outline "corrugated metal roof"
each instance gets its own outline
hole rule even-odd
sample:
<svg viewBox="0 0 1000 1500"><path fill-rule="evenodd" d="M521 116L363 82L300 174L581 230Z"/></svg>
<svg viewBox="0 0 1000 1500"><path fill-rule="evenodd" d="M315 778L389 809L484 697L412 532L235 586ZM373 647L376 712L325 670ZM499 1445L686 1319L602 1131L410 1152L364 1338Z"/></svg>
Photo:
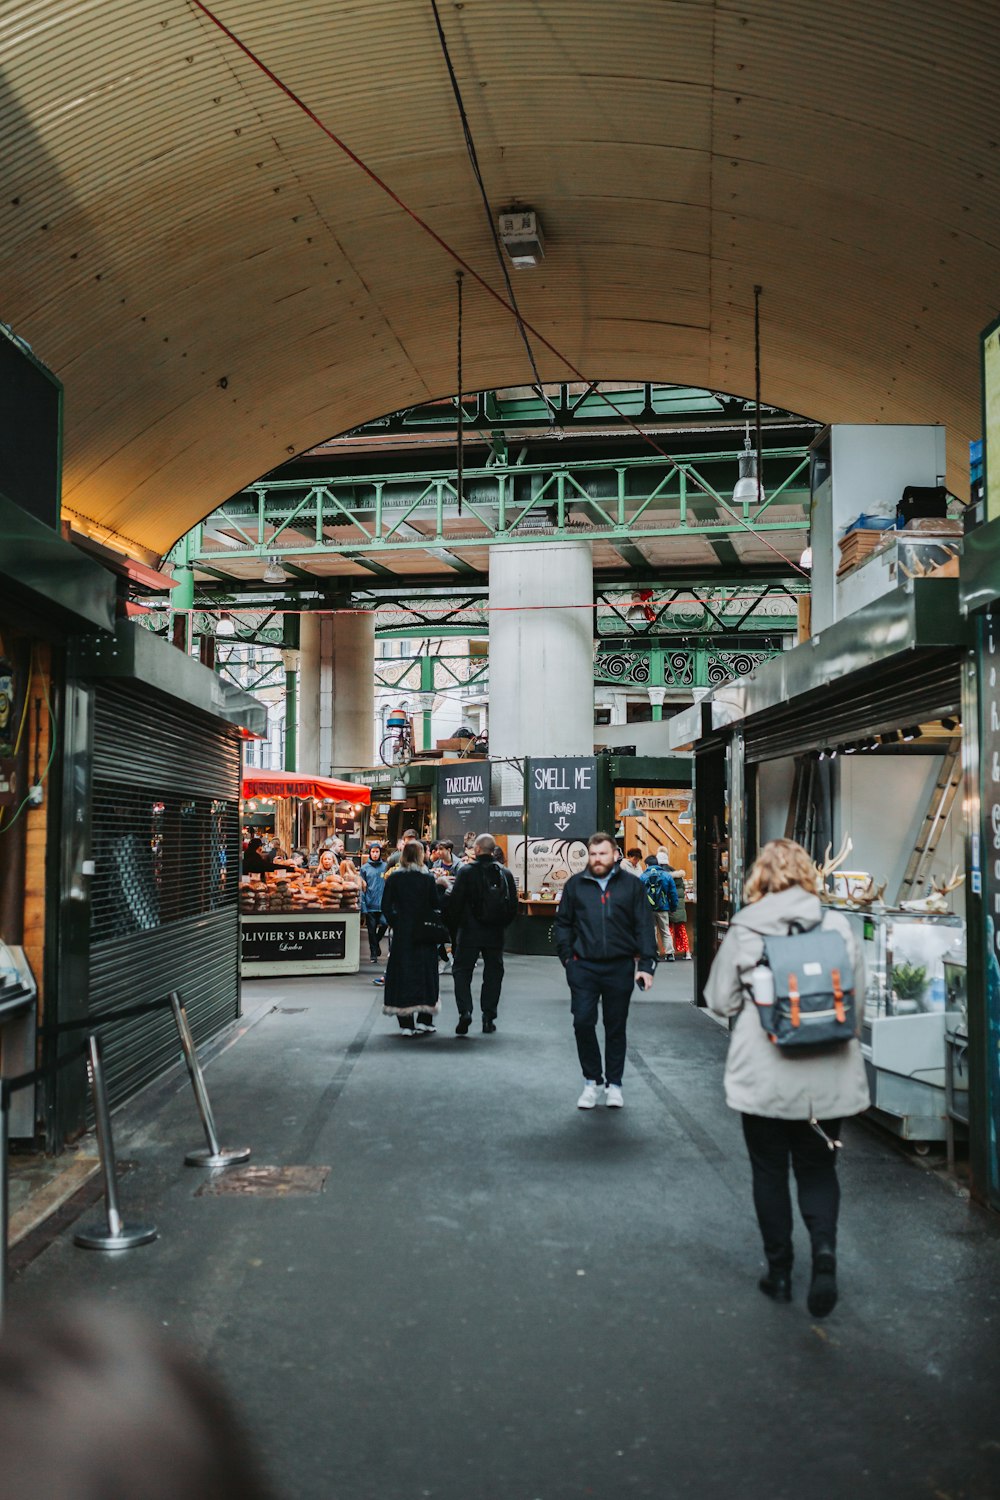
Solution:
<svg viewBox="0 0 1000 1500"><path fill-rule="evenodd" d="M825 420L946 422L952 485L961 490L968 438L979 433L977 334L1000 304L1000 79L1000 9L993 2L909 0L716 0L452 0L441 8L493 203L518 197L540 209L549 247L543 267L516 279L525 314L591 378L653 379L752 393L752 284L763 284L764 398ZM454 389L454 265L186 0L7 0L0 14L0 312L66 382L66 509L157 554L214 505L289 455L368 418ZM426 0L218 0L218 15L495 286L499 282ZM529 371L513 324L478 288L466 285L465 379L470 387L523 383ZM542 378L566 378L566 368L540 349Z"/></svg>

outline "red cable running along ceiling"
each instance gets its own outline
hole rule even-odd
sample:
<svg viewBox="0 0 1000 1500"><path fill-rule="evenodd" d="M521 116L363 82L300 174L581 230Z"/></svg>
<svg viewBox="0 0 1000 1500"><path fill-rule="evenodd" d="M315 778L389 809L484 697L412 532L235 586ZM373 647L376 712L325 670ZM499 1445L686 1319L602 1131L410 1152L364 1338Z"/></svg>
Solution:
<svg viewBox="0 0 1000 1500"><path fill-rule="evenodd" d="M554 344L495 288L440 234L414 209L274 71L202 0L191 0L192 4L272 83L328 137L333 144L385 194L506 312L516 319L523 335L527 331L566 367L576 379L591 386L598 397L657 454L672 463L671 455L625 411L619 408L607 393L599 388L599 382L590 380L566 354ZM692 475L700 489L794 571L808 577L801 567L781 552L779 548L706 485Z"/></svg>

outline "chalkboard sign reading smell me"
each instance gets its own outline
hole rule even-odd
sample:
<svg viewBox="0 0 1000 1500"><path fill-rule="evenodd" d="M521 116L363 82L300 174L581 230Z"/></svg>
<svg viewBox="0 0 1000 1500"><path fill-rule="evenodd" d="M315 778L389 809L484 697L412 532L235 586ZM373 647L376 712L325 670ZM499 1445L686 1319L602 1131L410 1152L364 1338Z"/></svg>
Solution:
<svg viewBox="0 0 1000 1500"><path fill-rule="evenodd" d="M528 831L530 837L566 840L586 840L595 832L597 815L596 758L568 758L532 759L529 764L528 787Z"/></svg>

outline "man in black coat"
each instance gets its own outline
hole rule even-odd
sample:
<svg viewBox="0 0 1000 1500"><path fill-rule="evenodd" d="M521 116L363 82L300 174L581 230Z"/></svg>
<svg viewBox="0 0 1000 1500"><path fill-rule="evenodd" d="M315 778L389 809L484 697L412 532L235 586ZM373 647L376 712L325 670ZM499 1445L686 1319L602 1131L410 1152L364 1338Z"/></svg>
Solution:
<svg viewBox="0 0 1000 1500"><path fill-rule="evenodd" d="M503 949L505 931L517 912L517 889L511 872L495 860L496 842L489 834L482 834L475 840L473 860L458 869L452 890L446 901L444 916L453 934L453 972L456 1001L459 1014L456 1035L465 1036L469 1032L473 1012L472 977L479 956L483 958L483 978L480 998L483 1033L496 1032L496 1018L504 972Z"/></svg>
<svg viewBox="0 0 1000 1500"><path fill-rule="evenodd" d="M616 844L609 834L595 833L588 842L588 869L571 877L564 887L555 925L557 951L567 973L578 1053L585 1086L577 1102L579 1109L592 1109L597 1104L603 1083L605 1103L614 1108L624 1103L621 1086L626 1053L626 1026L633 984L648 991L656 968L655 923L643 883L615 866ZM599 1002L604 1010L605 1060L603 1064L596 1032Z"/></svg>

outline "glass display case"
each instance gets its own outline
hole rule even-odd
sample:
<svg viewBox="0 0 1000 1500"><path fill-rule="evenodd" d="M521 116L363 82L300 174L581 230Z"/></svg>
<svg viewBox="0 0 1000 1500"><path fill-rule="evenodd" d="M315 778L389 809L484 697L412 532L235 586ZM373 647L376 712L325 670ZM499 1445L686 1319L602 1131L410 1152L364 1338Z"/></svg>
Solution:
<svg viewBox="0 0 1000 1500"><path fill-rule="evenodd" d="M877 1017L899 1017L942 1012L948 1008L948 981L945 964L960 949L964 964L965 925L963 919L953 914L916 913L888 908L846 911L864 951L867 981L865 999L865 1023Z"/></svg>
<svg viewBox="0 0 1000 1500"><path fill-rule="evenodd" d="M964 990L956 976L964 959L965 923L956 915L881 909L845 911L863 948L866 973L862 1046L869 1075L873 1109L881 1122L905 1138L922 1143L947 1139L946 1070L946 1036L964 1026Z"/></svg>

